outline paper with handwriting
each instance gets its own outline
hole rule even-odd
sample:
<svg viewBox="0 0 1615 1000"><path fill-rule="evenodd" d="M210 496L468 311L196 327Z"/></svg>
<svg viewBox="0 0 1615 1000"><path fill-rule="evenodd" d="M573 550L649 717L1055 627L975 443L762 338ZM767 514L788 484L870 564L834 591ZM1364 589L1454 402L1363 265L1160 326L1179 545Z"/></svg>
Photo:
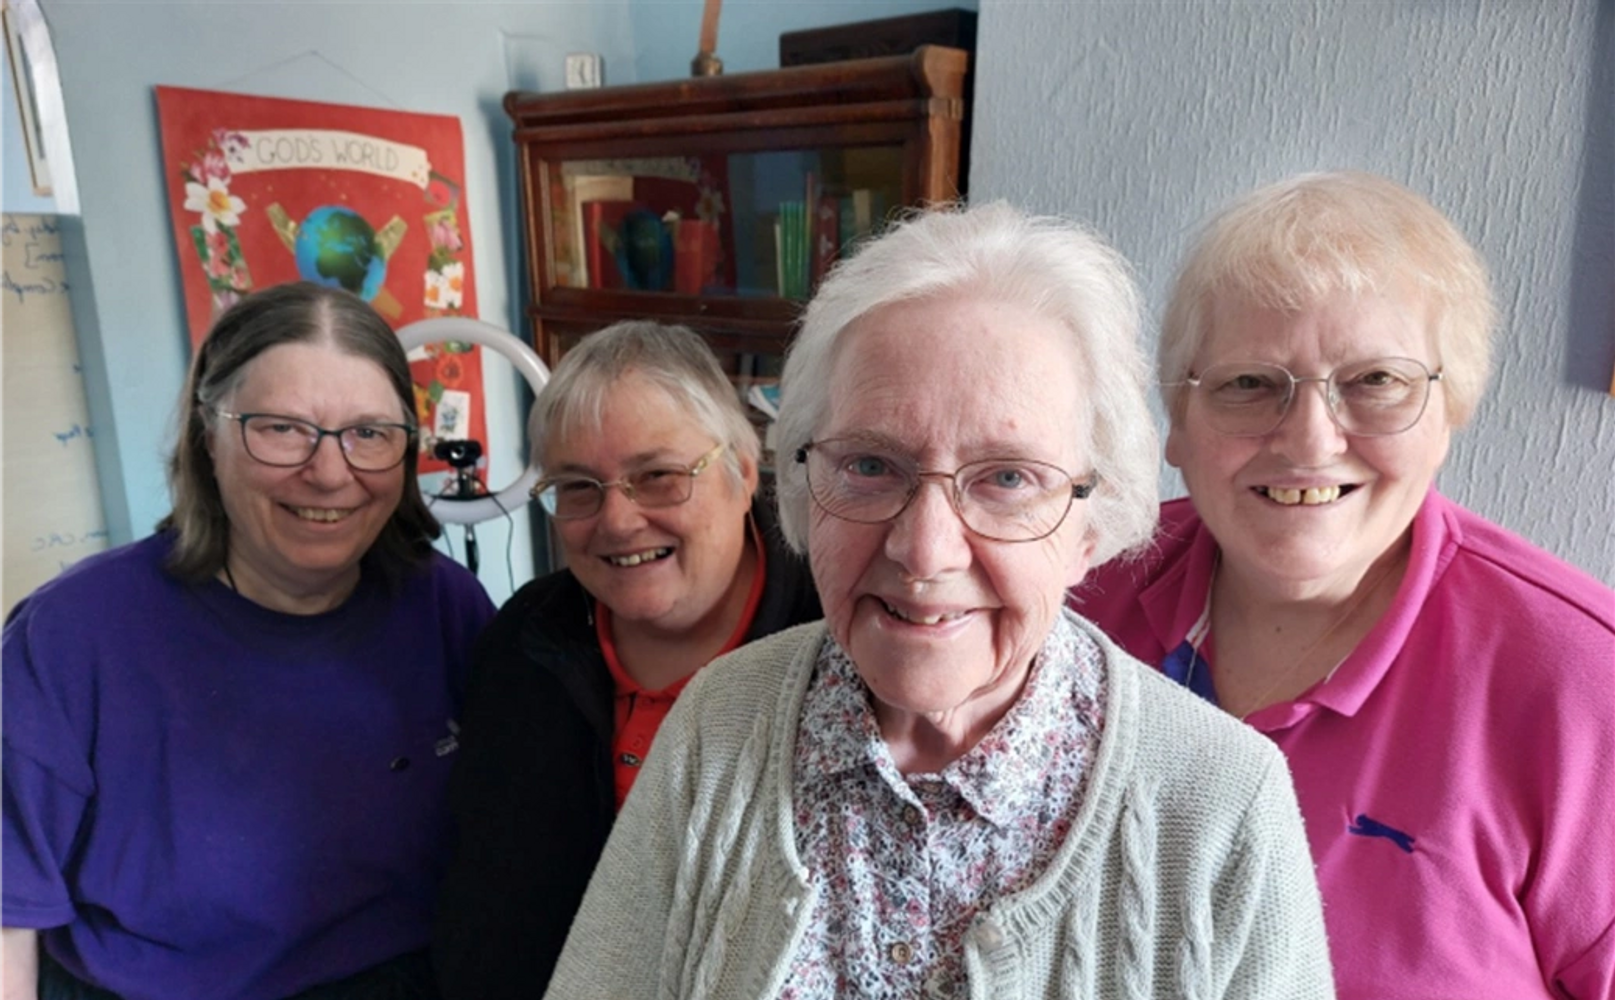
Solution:
<svg viewBox="0 0 1615 1000"><path fill-rule="evenodd" d="M0 214L4 274L0 281L0 308L4 412L0 412L2 500L0 526L4 541L0 600L7 615L18 600L74 562L107 547L108 542L95 465L94 430L89 417L75 336L57 216Z"/></svg>

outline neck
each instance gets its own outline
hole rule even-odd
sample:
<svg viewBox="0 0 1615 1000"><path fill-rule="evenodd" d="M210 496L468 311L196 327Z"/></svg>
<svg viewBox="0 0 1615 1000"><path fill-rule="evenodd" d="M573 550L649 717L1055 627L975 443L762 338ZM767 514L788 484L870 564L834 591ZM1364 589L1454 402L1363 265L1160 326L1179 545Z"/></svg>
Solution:
<svg viewBox="0 0 1615 1000"><path fill-rule="evenodd" d="M613 616L610 621L611 634L622 668L636 681L648 690L659 690L690 676L718 655L740 626L758 568L758 557L748 526L746 542L728 588L712 609L692 626L676 630L661 629L649 623L629 621Z"/></svg>
<svg viewBox="0 0 1615 1000"><path fill-rule="evenodd" d="M345 602L357 587L361 574L360 568L355 566L336 577L308 587L294 588L273 582L250 566L228 555L216 578L246 599L267 609L287 614L304 615L320 614L335 609Z"/></svg>
<svg viewBox="0 0 1615 1000"><path fill-rule="evenodd" d="M1215 682L1222 707L1241 718L1266 706L1295 698L1329 675L1371 631L1389 607L1405 569L1410 546L1405 540L1372 563L1342 591L1305 596L1274 595L1266 588L1255 586L1231 564L1220 564L1212 585L1212 635L1216 648Z"/></svg>
<svg viewBox="0 0 1615 1000"><path fill-rule="evenodd" d="M913 712L885 704L871 695L878 728L900 773L905 775L937 773L975 747L1005 715L1021 696L1030 673L1029 662L1014 679L1005 678L991 688L978 691L964 703L951 709L935 712Z"/></svg>

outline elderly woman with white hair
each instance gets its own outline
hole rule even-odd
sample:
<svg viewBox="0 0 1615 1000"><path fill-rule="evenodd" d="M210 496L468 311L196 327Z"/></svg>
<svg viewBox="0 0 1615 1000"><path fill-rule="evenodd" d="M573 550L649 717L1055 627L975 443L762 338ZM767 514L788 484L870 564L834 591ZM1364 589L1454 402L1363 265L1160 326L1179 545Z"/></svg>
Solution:
<svg viewBox="0 0 1615 1000"><path fill-rule="evenodd" d="M1163 506L1159 542L1139 564L1105 567L1082 587L1078 609L1112 632L1127 650L1272 739L1289 758L1318 873L1342 998L1462 996L1474 1000L1615 998L1615 593L1592 578L1440 495L1434 484L1454 431L1473 415L1487 381L1494 307L1483 262L1450 221L1423 198L1387 179L1359 172L1296 176L1248 194L1215 216L1195 244L1171 294L1158 355L1171 425L1165 456L1183 472L1190 497Z"/></svg>
<svg viewBox="0 0 1615 1000"><path fill-rule="evenodd" d="M533 406L528 428L535 459L545 472L534 491L560 542L567 567L527 584L504 605L476 647L449 799L461 837L441 895L432 954L446 1000L517 1000L542 993L622 802L658 752L657 730L690 679L713 658L746 642L821 616L805 561L785 548L768 506L753 499L759 482L760 443L733 388L704 339L686 327L630 320L591 334L564 356Z"/></svg>
<svg viewBox="0 0 1615 1000"><path fill-rule="evenodd" d="M787 541L807 553L827 618L745 647L703 671L673 710L600 862L549 989L553 998L1109 997L1333 997L1320 907L1289 775L1276 749L1135 661L1061 604L1090 566L1147 541L1155 520L1157 466L1137 337L1138 298L1121 259L1082 229L998 205L926 213L878 238L833 272L810 305L782 378L780 508Z"/></svg>

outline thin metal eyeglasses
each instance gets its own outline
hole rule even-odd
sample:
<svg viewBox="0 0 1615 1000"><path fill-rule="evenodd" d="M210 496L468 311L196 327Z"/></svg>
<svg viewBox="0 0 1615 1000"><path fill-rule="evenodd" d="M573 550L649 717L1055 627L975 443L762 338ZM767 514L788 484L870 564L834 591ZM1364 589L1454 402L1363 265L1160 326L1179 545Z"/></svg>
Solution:
<svg viewBox="0 0 1615 1000"><path fill-rule="evenodd" d="M1208 366L1203 372L1163 386L1190 386L1205 403L1200 416L1213 432L1234 437L1262 437L1277 430L1287 415L1301 383L1319 383L1332 421L1347 434L1366 437L1398 435L1418 423L1428 404L1431 384L1443 378L1441 369L1433 371L1416 359L1395 357L1366 360L1338 367L1325 376L1298 377L1280 365L1255 361L1235 361Z"/></svg>
<svg viewBox="0 0 1615 1000"><path fill-rule="evenodd" d="M727 445L719 443L689 466L660 465L638 470L612 482L602 482L586 476L564 475L542 479L530 490L531 497L539 501L547 513L556 520L575 520L594 516L602 509L607 491L618 487L630 502L645 508L662 508L683 504L692 497L694 481L723 451Z"/></svg>
<svg viewBox="0 0 1615 1000"><path fill-rule="evenodd" d="M330 436L337 440L340 452L351 469L362 472L383 472L398 466L405 457L417 429L408 423L366 422L329 430L306 420L270 413L235 413L215 408L217 416L239 422L244 447L250 457L262 464L274 467L297 467L313 459L323 438Z"/></svg>
<svg viewBox="0 0 1615 1000"><path fill-rule="evenodd" d="M810 442L796 450L794 460L805 467L810 495L818 506L832 516L855 523L874 524L893 520L906 510L928 477L947 482L950 503L964 526L979 537L1000 542L1031 542L1047 537L1060 528L1076 499L1088 499L1098 483L1096 472L1083 483L1059 467L1039 461L1017 458L990 459L965 464L953 472L921 470L913 459L856 437Z"/></svg>

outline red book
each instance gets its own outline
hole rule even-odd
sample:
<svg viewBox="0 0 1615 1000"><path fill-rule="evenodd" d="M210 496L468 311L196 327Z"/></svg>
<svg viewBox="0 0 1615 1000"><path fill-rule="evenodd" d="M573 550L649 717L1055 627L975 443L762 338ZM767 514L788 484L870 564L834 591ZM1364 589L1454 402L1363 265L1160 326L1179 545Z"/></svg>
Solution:
<svg viewBox="0 0 1615 1000"><path fill-rule="evenodd" d="M638 202L612 200L608 201L589 201L582 203L588 284L592 288L619 289L630 287L617 263L617 250L621 240L621 221L630 213L645 207Z"/></svg>
<svg viewBox="0 0 1615 1000"><path fill-rule="evenodd" d="M717 222L690 218L678 222L674 240L675 261L674 272L674 290L681 294L698 295L708 288L718 285L721 247Z"/></svg>

